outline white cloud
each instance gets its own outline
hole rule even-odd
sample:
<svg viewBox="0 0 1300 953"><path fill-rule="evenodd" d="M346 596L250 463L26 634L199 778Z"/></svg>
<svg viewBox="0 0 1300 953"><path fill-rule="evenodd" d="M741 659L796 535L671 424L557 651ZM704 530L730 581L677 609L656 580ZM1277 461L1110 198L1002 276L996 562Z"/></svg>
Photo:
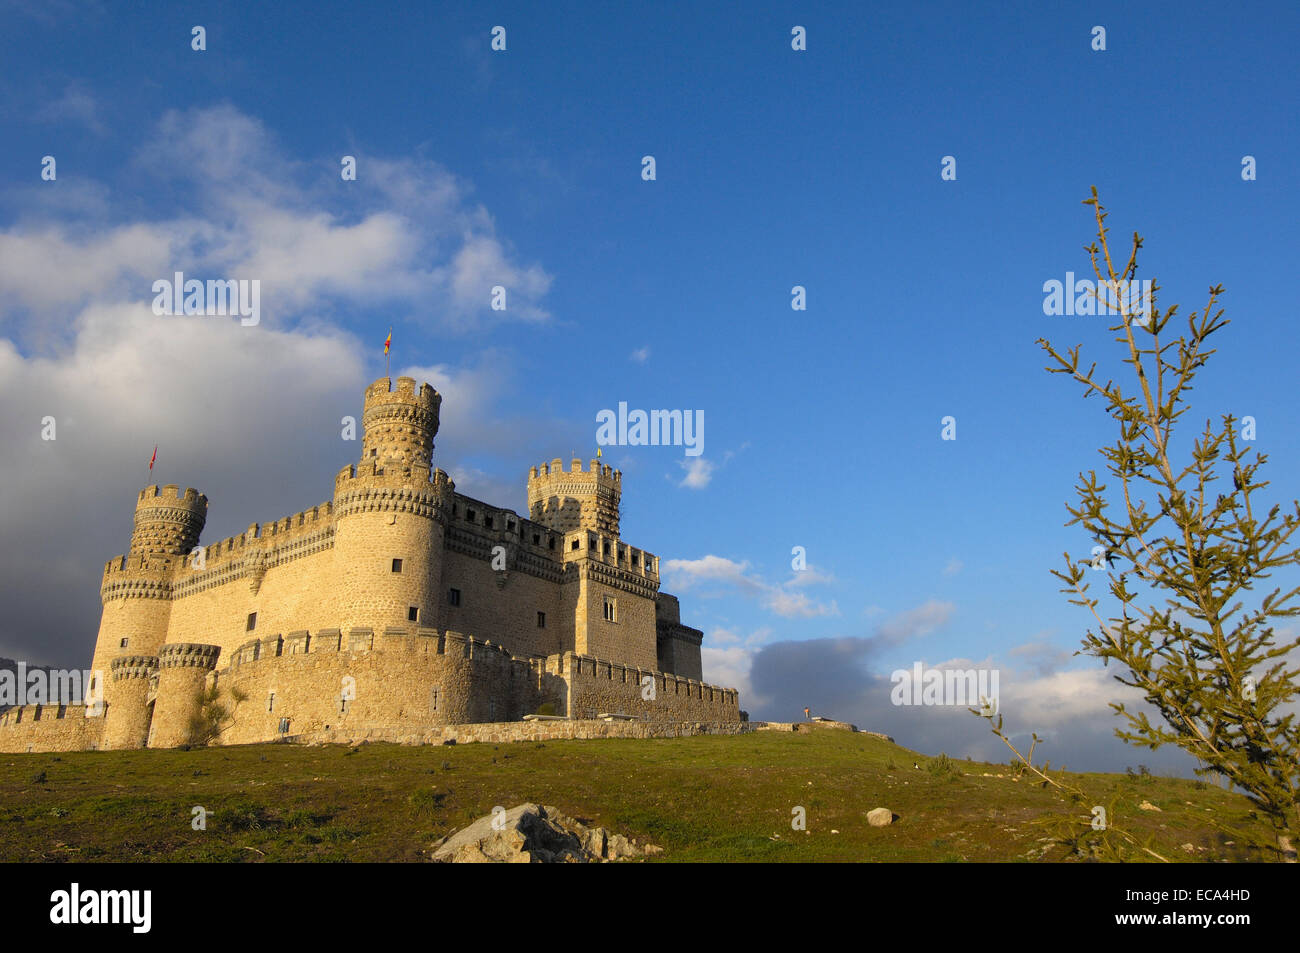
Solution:
<svg viewBox="0 0 1300 953"><path fill-rule="evenodd" d="M0 233L0 321L14 309L29 309L55 324L56 329L67 331L76 313L75 308L93 297L100 300L126 297L134 289L138 300L153 300L148 287L155 278L171 275L171 262L181 249L185 238L170 227L159 225L133 224L81 236L60 225L48 225L35 231L19 227Z"/></svg>
<svg viewBox="0 0 1300 953"><path fill-rule="evenodd" d="M686 476L679 482L677 486L692 489L705 489L711 481L716 466L710 461L701 456L683 460L678 463L686 472Z"/></svg>
<svg viewBox="0 0 1300 953"><path fill-rule="evenodd" d="M783 617L810 617L839 615L838 607L833 599L829 605L819 603L800 592L791 592L774 586L762 602L763 607Z"/></svg>
<svg viewBox="0 0 1300 953"><path fill-rule="evenodd" d="M671 578L671 584L676 591L687 591L702 582L725 582L750 591L760 591L763 587L762 583L748 575L749 564L709 554L699 559L673 559L664 561L660 569Z"/></svg>
<svg viewBox="0 0 1300 953"><path fill-rule="evenodd" d="M661 566L669 584L675 591L686 591L703 584L714 583L735 587L744 594L758 599L762 608L784 617L810 617L839 615L839 610L834 600L829 604L819 603L800 592L791 591L794 587L828 581L830 577L819 573L814 567L794 574L792 579L785 583L771 584L749 571L749 564L710 554L697 560L677 559L664 561Z"/></svg>
<svg viewBox="0 0 1300 953"><path fill-rule="evenodd" d="M807 568L793 572L791 578L784 583L787 588L793 588L827 584L835 582L835 578L832 574L826 573L813 566L808 566Z"/></svg>
<svg viewBox="0 0 1300 953"><path fill-rule="evenodd" d="M77 84L69 84L60 98L40 108L36 113L36 118L41 121L55 123L72 122L81 124L97 136L105 133L107 128L101 119L99 105L94 96Z"/></svg>
<svg viewBox="0 0 1300 953"><path fill-rule="evenodd" d="M461 332L499 321L546 321L550 315L541 303L553 279L540 265L519 262L496 231L487 210L469 200L469 188L434 163L360 158L357 182L340 182L336 165L302 162L284 154L260 121L229 106L166 113L134 161L142 173L176 192L158 200L154 217L110 225L79 219L64 205L60 221L48 204L39 224L20 223L0 232L0 322L22 310L56 312L46 316L65 329L79 306L109 300L152 300L151 282L182 270L189 277L259 278L265 317L275 325L318 319L335 307L351 312L382 304L397 317ZM507 288L507 310L492 311L489 291L496 284ZM103 218L107 211L98 203L93 213Z"/></svg>
<svg viewBox="0 0 1300 953"><path fill-rule="evenodd" d="M756 650L771 639L773 633L770 628L760 627L747 635L722 627L707 631L702 648L703 678L705 682L739 690L743 707L761 704L762 700L754 693L750 679L750 670Z"/></svg>
<svg viewBox="0 0 1300 953"><path fill-rule="evenodd" d="M739 690L742 706L754 704L760 700L754 693L750 680L750 671L753 659L752 651L740 646L731 646L723 648L714 648L705 644L701 650L701 655L703 679L706 683Z"/></svg>
<svg viewBox="0 0 1300 953"><path fill-rule="evenodd" d="M644 346L634 350L629 357L634 362L640 364L645 364L649 359L651 352L649 346Z"/></svg>
<svg viewBox="0 0 1300 953"><path fill-rule="evenodd" d="M884 643L897 644L916 637L927 635L946 624L950 619L955 609L953 603L930 600L919 606L890 618L880 625L877 630L877 637Z"/></svg>

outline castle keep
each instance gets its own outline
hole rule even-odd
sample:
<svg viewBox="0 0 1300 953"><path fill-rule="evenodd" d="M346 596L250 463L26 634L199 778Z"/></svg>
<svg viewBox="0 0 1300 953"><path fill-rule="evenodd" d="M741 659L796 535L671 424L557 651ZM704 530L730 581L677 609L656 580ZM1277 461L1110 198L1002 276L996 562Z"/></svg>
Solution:
<svg viewBox="0 0 1300 953"><path fill-rule="evenodd" d="M200 547L209 501L194 489L150 486L137 496L130 551L107 562L101 584L103 613L93 658L92 706L25 706L0 714L0 751L170 747L201 740L205 724L216 743L234 744L298 737L417 739L449 726L518 721L539 711L568 718L732 726L740 722L737 691L701 683L701 632L681 623L677 598L659 591L658 558L620 538L621 473L598 461L553 460L528 472L528 516L465 496L432 460L442 398L432 387L404 378L378 380L365 391L361 459L338 472L332 500L273 523L253 524L241 535Z"/></svg>

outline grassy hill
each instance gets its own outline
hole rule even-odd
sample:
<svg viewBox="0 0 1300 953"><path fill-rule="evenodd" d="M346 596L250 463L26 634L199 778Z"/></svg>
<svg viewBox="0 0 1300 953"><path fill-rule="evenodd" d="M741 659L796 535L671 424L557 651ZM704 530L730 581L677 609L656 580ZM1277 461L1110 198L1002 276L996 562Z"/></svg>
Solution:
<svg viewBox="0 0 1300 953"><path fill-rule="evenodd" d="M1046 833L1036 821L1069 812L1087 818L1088 806L1074 806L1004 765L930 758L865 734L825 730L797 734L766 732L742 736L415 747L367 745L356 748L276 745L193 750L0 755L0 861L419 861L433 840L493 810L526 801L553 804L570 815L664 847L663 861L1012 861L1061 859L1061 850L1044 852ZM1127 827L1154 836L1153 848L1170 860L1268 860L1210 822L1267 837L1245 798L1199 782L1140 776L1092 774L1071 776ZM883 805L899 816L891 827L871 828L864 814ZM195 805L210 811L205 832L190 827ZM806 808L807 833L790 828L794 806ZM1138 810L1145 800L1161 811Z"/></svg>

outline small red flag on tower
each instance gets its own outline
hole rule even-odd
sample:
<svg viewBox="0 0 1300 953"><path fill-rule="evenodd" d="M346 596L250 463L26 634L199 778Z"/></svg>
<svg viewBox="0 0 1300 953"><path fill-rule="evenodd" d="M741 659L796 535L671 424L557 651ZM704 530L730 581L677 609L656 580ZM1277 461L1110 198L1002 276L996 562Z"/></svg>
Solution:
<svg viewBox="0 0 1300 953"><path fill-rule="evenodd" d="M152 468L156 460L157 452L157 446L156 444L149 465L149 470L151 474Z"/></svg>

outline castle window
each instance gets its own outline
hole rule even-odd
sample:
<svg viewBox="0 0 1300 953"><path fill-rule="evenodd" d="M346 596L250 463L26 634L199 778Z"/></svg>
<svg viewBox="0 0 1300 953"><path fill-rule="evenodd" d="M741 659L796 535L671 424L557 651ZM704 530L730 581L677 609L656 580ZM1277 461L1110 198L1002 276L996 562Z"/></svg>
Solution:
<svg viewBox="0 0 1300 953"><path fill-rule="evenodd" d="M537 628L545 628L545 612L539 611L537 613Z"/></svg>
<svg viewBox="0 0 1300 953"><path fill-rule="evenodd" d="M638 556L635 552L631 554L630 562L633 567L638 566Z"/></svg>
<svg viewBox="0 0 1300 953"><path fill-rule="evenodd" d="M250 631L254 630L256 625L257 613L253 612L247 616L246 631Z"/></svg>
<svg viewBox="0 0 1300 953"><path fill-rule="evenodd" d="M645 563L645 567L648 572L653 572L653 563L651 558L647 556Z"/></svg>
<svg viewBox="0 0 1300 953"><path fill-rule="evenodd" d="M516 527L515 521L511 520L507 520L507 530L513 532Z"/></svg>
<svg viewBox="0 0 1300 953"><path fill-rule="evenodd" d="M606 596L604 602L604 620L610 622L617 622L616 600L610 597Z"/></svg>
<svg viewBox="0 0 1300 953"><path fill-rule="evenodd" d="M571 550L575 551L580 548L580 540L575 538L572 542L571 546Z"/></svg>
<svg viewBox="0 0 1300 953"><path fill-rule="evenodd" d="M454 516L458 515L458 505L453 502L452 509L452 515Z"/></svg>
<svg viewBox="0 0 1300 953"><path fill-rule="evenodd" d="M282 718L279 720L278 731L282 734L287 734L289 731L290 720L287 718Z"/></svg>
<svg viewBox="0 0 1300 953"><path fill-rule="evenodd" d="M275 692L270 692L268 696L267 709L268 713L274 711Z"/></svg>
<svg viewBox="0 0 1300 953"><path fill-rule="evenodd" d="M419 610L415 605L408 608L408 613L407 620L413 622L418 622Z"/></svg>
<svg viewBox="0 0 1300 953"><path fill-rule="evenodd" d="M129 640L128 638L123 638L120 642L120 648L127 648Z"/></svg>
<svg viewBox="0 0 1300 953"><path fill-rule="evenodd" d="M450 588L448 595L448 604L452 606L459 606L461 603L461 593L459 589L455 588Z"/></svg>
<svg viewBox="0 0 1300 953"><path fill-rule="evenodd" d="M472 509L467 509L466 519L470 522L474 522L476 517L475 511Z"/></svg>
<svg viewBox="0 0 1300 953"><path fill-rule="evenodd" d="M489 529L493 528L493 517L486 515L484 523L485 527Z"/></svg>
<svg viewBox="0 0 1300 953"><path fill-rule="evenodd" d="M554 537L550 537L548 540L548 548L553 551L556 548L555 544L556 542Z"/></svg>
<svg viewBox="0 0 1300 953"><path fill-rule="evenodd" d="M340 706L339 710L341 714L346 714L348 707L348 698L340 698L339 702Z"/></svg>
<svg viewBox="0 0 1300 953"><path fill-rule="evenodd" d="M439 694L439 688L436 687L431 690L430 705L431 703L431 711L435 712L438 710Z"/></svg>
<svg viewBox="0 0 1300 953"><path fill-rule="evenodd" d="M402 571L403 560L399 558L394 558L392 561L392 573L401 573Z"/></svg>
<svg viewBox="0 0 1300 953"><path fill-rule="evenodd" d="M534 545L540 545L541 537L539 533L534 533L532 538Z"/></svg>

